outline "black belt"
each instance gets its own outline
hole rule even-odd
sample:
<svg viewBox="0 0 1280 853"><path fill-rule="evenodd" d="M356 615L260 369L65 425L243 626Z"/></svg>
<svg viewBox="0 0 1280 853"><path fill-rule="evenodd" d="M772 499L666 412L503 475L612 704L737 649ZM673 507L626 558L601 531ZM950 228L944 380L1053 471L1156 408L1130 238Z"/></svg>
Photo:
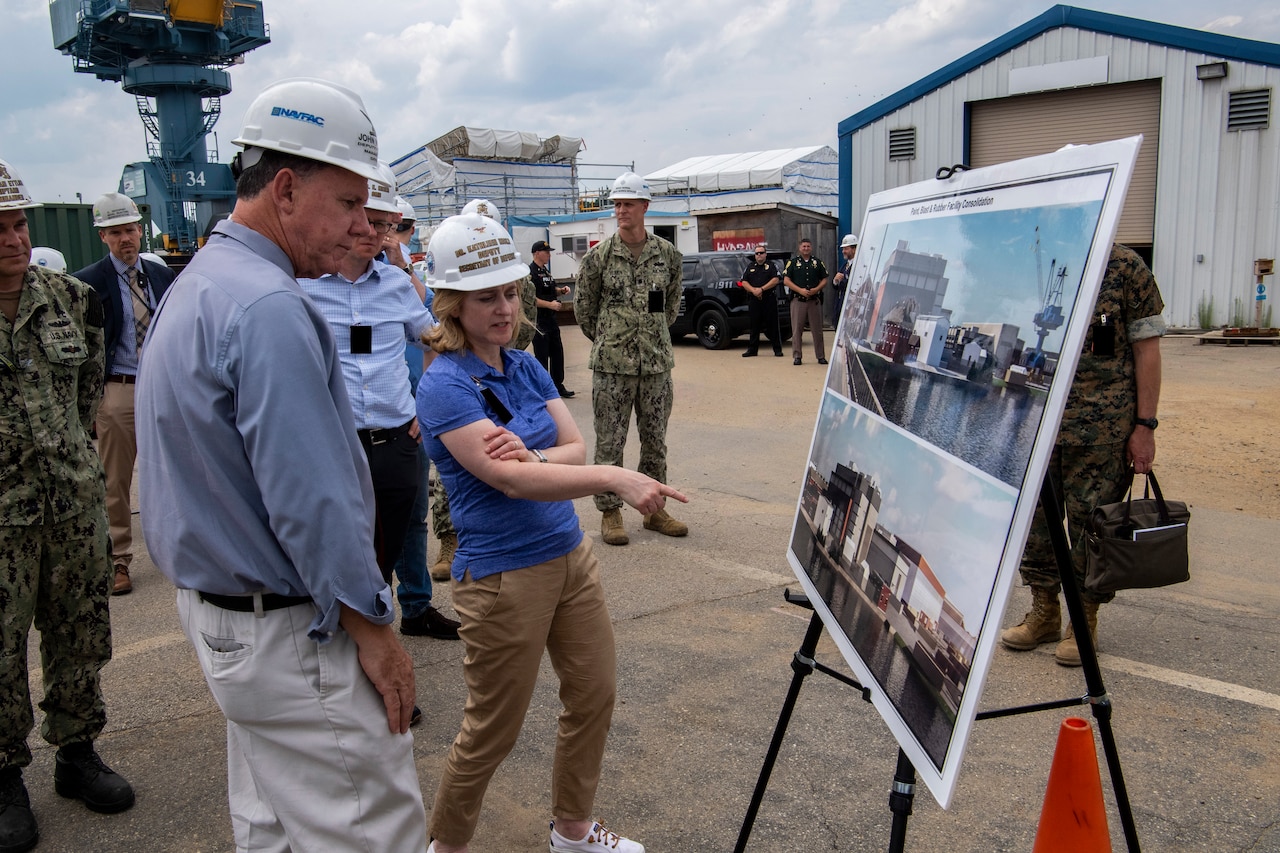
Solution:
<svg viewBox="0 0 1280 853"><path fill-rule="evenodd" d="M241 596L223 595L197 591L198 595L202 601L223 609L239 612L255 612L255 598L260 598L262 612L282 609L312 602L312 598L305 596L289 596L272 593L262 593L258 596L251 594Z"/></svg>
<svg viewBox="0 0 1280 853"><path fill-rule="evenodd" d="M380 445L408 432L413 422L412 419L399 427L376 429L357 429L358 436L362 443L372 446Z"/></svg>
<svg viewBox="0 0 1280 853"><path fill-rule="evenodd" d="M132 375L118 374L113 374L106 377L106 382L113 382L123 384L136 384L136 376Z"/></svg>

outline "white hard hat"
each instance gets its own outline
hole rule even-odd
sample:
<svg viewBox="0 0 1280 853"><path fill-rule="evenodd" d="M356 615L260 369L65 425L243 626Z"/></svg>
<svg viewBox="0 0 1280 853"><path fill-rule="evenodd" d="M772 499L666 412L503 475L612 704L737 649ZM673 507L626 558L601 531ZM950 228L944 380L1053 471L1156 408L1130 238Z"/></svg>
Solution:
<svg viewBox="0 0 1280 853"><path fill-rule="evenodd" d="M310 78L294 78L273 83L248 106L240 135L231 141L247 149L269 149L336 166L372 180L379 177L378 144L376 131L359 96L349 89L326 81ZM252 157L241 157L246 167L256 162Z"/></svg>
<svg viewBox="0 0 1280 853"><path fill-rule="evenodd" d="M502 217L500 209L494 204L488 200L482 199L474 199L466 203L462 209L460 214L479 214L495 221L501 223Z"/></svg>
<svg viewBox="0 0 1280 853"><path fill-rule="evenodd" d="M378 165L378 177L368 179L368 197L364 208L389 213L396 214L400 212L395 200L396 182L394 174L390 166L380 161Z"/></svg>
<svg viewBox="0 0 1280 853"><path fill-rule="evenodd" d="M859 239L857 235L852 233L845 235L841 242L841 248L848 247L855 247L859 244Z"/></svg>
<svg viewBox="0 0 1280 853"><path fill-rule="evenodd" d="M436 228L430 240L425 257L427 278L426 283L431 288L472 292L503 285L519 280L529 274L528 266L523 263L508 232L495 220L476 213L469 213L449 217Z"/></svg>
<svg viewBox="0 0 1280 853"><path fill-rule="evenodd" d="M395 203L398 211L402 217L402 222L411 222L416 221L416 212L412 204L398 194L395 198Z"/></svg>
<svg viewBox="0 0 1280 853"><path fill-rule="evenodd" d="M132 223L141 221L142 217L135 202L127 196L116 192L112 192L99 197L92 207L93 225L98 228L107 228L117 225Z"/></svg>
<svg viewBox="0 0 1280 853"><path fill-rule="evenodd" d="M65 258L61 252L55 249L47 247L34 247L31 251L30 264L51 269L57 272L67 272L67 266Z"/></svg>
<svg viewBox="0 0 1280 853"><path fill-rule="evenodd" d="M140 252L140 258L147 260L165 267L168 267L167 261L165 261L163 257L153 252Z"/></svg>
<svg viewBox="0 0 1280 853"><path fill-rule="evenodd" d="M39 203L34 202L21 178L8 162L0 158L0 210L13 210L40 207Z"/></svg>
<svg viewBox="0 0 1280 853"><path fill-rule="evenodd" d="M630 199L651 200L652 196L648 183L636 173L628 171L624 173L615 180L610 196L610 201Z"/></svg>

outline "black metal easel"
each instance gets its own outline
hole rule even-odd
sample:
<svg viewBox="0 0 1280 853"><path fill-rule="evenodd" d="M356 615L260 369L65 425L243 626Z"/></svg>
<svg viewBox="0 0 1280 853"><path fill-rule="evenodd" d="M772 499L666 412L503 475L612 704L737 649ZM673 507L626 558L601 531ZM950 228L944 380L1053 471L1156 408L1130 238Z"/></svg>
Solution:
<svg viewBox="0 0 1280 853"><path fill-rule="evenodd" d="M1104 686L1092 636L1089 630L1071 559L1070 546L1062 524L1048 523L1048 529L1060 576L1063 593L1085 675L1087 693L1081 697L980 712L975 718L981 720L1089 704L1097 723L1128 850L1137 853L1140 849L1111 722L1112 704ZM823 629L822 619L815 610L802 643L791 664L794 674L733 852L744 853L761 803L804 679L817 670L861 691L864 701L870 701L870 689L855 680L815 661L816 648ZM909 758L900 747L889 802L893 816L888 850L892 853L902 853L905 848L907 819L912 812L916 775ZM1040 499L1046 519L1063 519L1061 504L1047 476L1042 485ZM785 590L784 597L789 603L813 609L808 597Z"/></svg>

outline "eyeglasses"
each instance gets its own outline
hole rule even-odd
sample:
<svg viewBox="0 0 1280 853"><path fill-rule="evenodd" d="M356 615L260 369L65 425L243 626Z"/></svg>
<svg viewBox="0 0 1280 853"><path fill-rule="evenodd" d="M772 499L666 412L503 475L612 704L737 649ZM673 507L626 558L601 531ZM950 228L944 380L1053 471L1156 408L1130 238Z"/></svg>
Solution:
<svg viewBox="0 0 1280 853"><path fill-rule="evenodd" d="M756 250L754 254L759 255L766 254L766 250Z"/></svg>
<svg viewBox="0 0 1280 853"><path fill-rule="evenodd" d="M382 235L386 235L395 225L395 223L388 221L377 221L369 220L370 227L374 229L377 234Z"/></svg>

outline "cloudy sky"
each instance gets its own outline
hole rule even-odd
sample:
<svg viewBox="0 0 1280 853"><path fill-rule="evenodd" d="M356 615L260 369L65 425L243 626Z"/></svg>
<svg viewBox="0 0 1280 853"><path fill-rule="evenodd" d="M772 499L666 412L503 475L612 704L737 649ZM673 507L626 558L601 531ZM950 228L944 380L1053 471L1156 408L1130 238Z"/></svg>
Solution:
<svg viewBox="0 0 1280 853"><path fill-rule="evenodd" d="M1051 8L1050 0L810 0L699 0L692 2L625 0L406 0L357 4L332 0L264 0L272 41L230 71L234 91L225 98L217 134L221 161L229 160L241 116L252 97L269 82L289 76L317 76L340 81L361 93L379 133L384 159L391 160L461 124L585 138L584 174L613 175L632 163L644 174L691 156L836 143L838 122ZM123 164L145 158L145 136L131 97L114 84L73 72L71 59L53 49L47 0L0 0L6 36L0 71L6 83L0 114L0 155L16 167L39 200L70 201L115 189ZM1280 42L1280 7L1272 0L1139 0L1107 4L1113 13L1237 36Z"/></svg>

